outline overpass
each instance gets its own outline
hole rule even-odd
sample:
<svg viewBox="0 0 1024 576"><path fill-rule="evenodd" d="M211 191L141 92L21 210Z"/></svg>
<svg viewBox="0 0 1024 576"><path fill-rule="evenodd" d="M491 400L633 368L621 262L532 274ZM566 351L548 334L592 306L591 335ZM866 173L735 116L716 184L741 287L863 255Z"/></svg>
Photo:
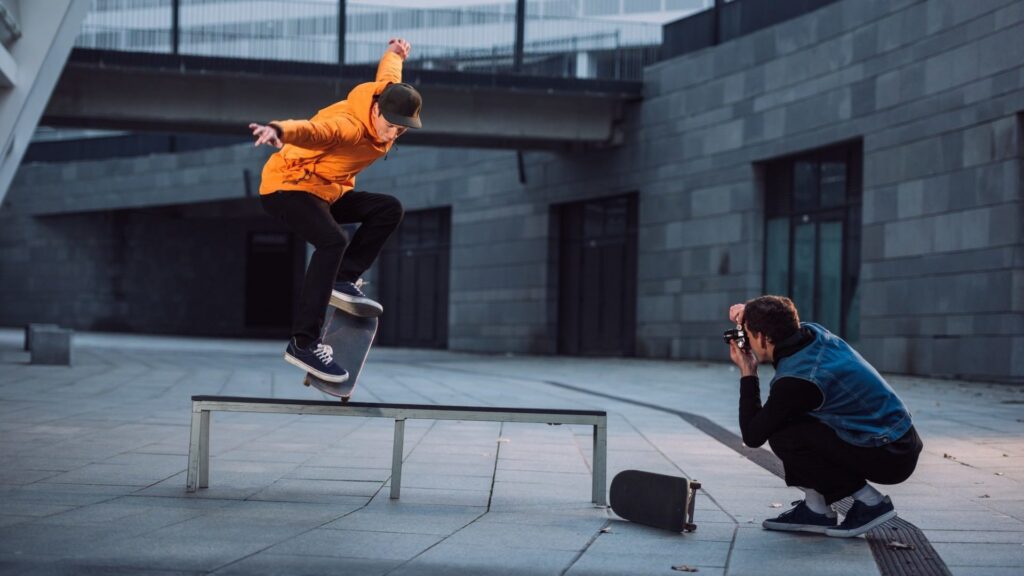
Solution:
<svg viewBox="0 0 1024 576"><path fill-rule="evenodd" d="M51 126L217 133L246 133L248 122L310 117L318 110L344 97L356 84L373 79L376 67L256 60L172 54L142 53L76 48L71 54L40 122ZM615 145L618 141L618 127L625 103L642 98L642 83L635 81L534 77L509 73L490 74L406 69L402 79L417 86L424 96L424 128L404 135L403 142L422 145L522 149L558 149Z"/></svg>

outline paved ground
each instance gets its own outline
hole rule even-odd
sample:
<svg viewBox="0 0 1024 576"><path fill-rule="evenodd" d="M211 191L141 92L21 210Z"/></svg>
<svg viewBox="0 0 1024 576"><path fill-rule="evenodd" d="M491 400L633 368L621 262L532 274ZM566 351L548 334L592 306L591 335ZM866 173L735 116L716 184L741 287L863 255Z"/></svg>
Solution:
<svg viewBox="0 0 1024 576"><path fill-rule="evenodd" d="M192 496L184 491L191 394L216 394L318 399L320 395L299 385L300 374L281 360L279 343L76 334L76 362L72 368L30 366L18 330L0 330L0 574L417 574L674 574L672 566L689 565L703 574L878 574L869 546L862 538L846 540L766 532L759 523L799 496L779 479L671 414L546 384L545 379L698 414L736 431L737 373L725 365L654 361L508 357L375 349L356 396L363 401L604 409L609 412L609 478L622 469L637 468L689 476L703 481L694 534L672 535L629 524L590 504L590 429L577 427L492 423L408 421L401 501L387 499L393 423L389 420L256 414L215 414L213 422L210 488ZM917 473L908 483L888 489L902 517L920 527L955 575L1019 575L1024 569L1024 388L894 377L893 384L911 407L926 447Z"/></svg>

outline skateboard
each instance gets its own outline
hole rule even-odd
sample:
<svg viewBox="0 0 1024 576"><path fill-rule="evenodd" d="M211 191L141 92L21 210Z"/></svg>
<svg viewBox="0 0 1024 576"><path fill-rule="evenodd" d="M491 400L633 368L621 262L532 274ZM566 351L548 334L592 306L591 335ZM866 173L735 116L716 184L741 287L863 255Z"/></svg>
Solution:
<svg viewBox="0 0 1024 576"><path fill-rule="evenodd" d="M350 373L347 381L340 383L330 383L307 373L303 383L329 395L340 398L342 403L348 402L354 390L377 331L378 325L378 317L357 317L330 306L325 319L326 328L322 340L324 344L332 347L335 362Z"/></svg>
<svg viewBox="0 0 1024 576"><path fill-rule="evenodd" d="M620 517L629 521L675 532L692 532L698 527L693 523L694 503L696 491L701 487L700 483L683 477L671 476L636 470L626 470L617 474L612 481L610 491L610 502L612 510Z"/></svg>

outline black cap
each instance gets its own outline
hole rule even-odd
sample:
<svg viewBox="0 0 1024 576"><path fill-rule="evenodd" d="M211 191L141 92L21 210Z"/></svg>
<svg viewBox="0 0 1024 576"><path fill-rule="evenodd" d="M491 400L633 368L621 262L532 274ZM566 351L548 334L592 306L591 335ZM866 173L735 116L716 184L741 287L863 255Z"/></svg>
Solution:
<svg viewBox="0 0 1024 576"><path fill-rule="evenodd" d="M419 116L422 104L421 94L413 86L404 83L393 83L386 87L377 98L381 114L391 124L420 129L422 125Z"/></svg>

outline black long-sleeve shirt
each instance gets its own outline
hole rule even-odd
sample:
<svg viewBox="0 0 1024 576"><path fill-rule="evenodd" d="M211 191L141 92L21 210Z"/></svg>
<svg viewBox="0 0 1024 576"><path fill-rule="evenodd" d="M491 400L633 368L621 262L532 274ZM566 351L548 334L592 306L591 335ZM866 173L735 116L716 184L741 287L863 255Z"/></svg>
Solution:
<svg viewBox="0 0 1024 576"><path fill-rule="evenodd" d="M816 409L822 405L824 398L819 388L812 382L798 378L788 377L781 378L773 384L767 400L762 407L760 396L759 381L757 376L741 377L739 413L739 421L744 444L751 447L761 447L773 433L781 428L789 421ZM791 344L788 339L774 350L774 363L782 358L793 354L811 343L813 335L803 328L800 334Z"/></svg>
<svg viewBox="0 0 1024 576"><path fill-rule="evenodd" d="M819 388L813 383L803 379L788 377L780 379L773 384L767 400L763 406L760 399L759 380L757 376L741 377L740 398L740 426L744 444L751 447L761 447L773 433L783 427L785 423L797 416L805 414L818 408L823 403L823 396Z"/></svg>

